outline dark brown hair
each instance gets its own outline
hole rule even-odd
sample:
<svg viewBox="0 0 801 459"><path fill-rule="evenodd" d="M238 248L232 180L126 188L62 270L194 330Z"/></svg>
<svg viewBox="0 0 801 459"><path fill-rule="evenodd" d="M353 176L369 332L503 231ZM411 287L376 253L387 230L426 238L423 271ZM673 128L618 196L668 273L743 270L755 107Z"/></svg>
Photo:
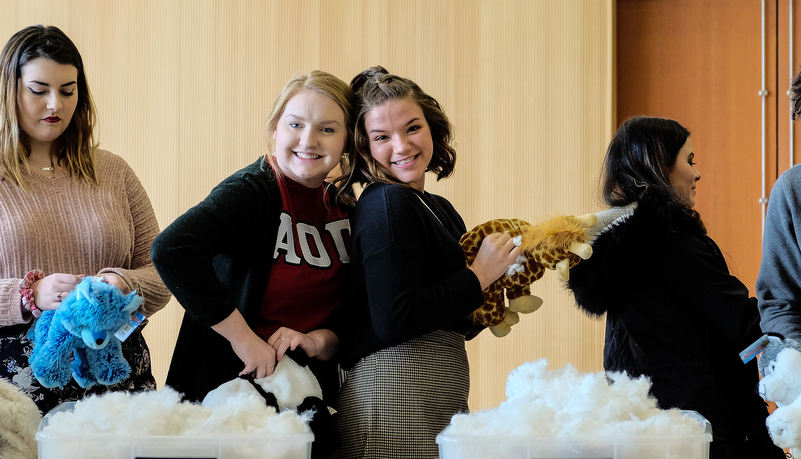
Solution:
<svg viewBox="0 0 801 459"><path fill-rule="evenodd" d="M699 213L688 206L670 183L669 174L675 165L680 151L689 138L690 132L678 122L670 119L642 116L628 118L618 129L610 143L604 161L602 182L602 192L605 202L611 206L623 206L633 203L653 205L662 208L666 215L680 215L704 232Z"/></svg>

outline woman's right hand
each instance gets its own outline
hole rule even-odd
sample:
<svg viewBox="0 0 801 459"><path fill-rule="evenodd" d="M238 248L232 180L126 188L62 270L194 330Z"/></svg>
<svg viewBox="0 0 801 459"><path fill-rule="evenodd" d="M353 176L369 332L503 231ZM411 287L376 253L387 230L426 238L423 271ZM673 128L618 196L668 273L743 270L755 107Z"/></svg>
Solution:
<svg viewBox="0 0 801 459"><path fill-rule="evenodd" d="M37 308L41 310L55 310L63 299L74 289L85 275L76 275L61 273L54 273L34 282L31 286L33 293L33 298Z"/></svg>
<svg viewBox="0 0 801 459"><path fill-rule="evenodd" d="M520 254L520 248L514 244L512 236L507 233L493 233L484 238L473 263L469 268L475 273L481 285L482 290L486 289L490 284L505 274L510 266Z"/></svg>
<svg viewBox="0 0 801 459"><path fill-rule="evenodd" d="M211 327L215 331L228 340L236 354L245 365L244 369L238 375L253 373L257 379L272 375L276 364L276 350L256 334L248 325L239 311L236 309L225 319Z"/></svg>
<svg viewBox="0 0 801 459"><path fill-rule="evenodd" d="M251 333L242 338L238 338L232 341L231 344L234 351L240 359L245 364L245 368L238 374L243 375L253 373L256 378L262 378L272 374L276 365L276 350L257 335L255 333Z"/></svg>

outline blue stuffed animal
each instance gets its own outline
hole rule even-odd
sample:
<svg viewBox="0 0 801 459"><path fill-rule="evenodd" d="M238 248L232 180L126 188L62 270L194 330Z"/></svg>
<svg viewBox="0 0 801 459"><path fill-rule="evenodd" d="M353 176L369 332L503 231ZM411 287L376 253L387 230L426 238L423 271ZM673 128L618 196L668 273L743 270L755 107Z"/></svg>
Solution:
<svg viewBox="0 0 801 459"><path fill-rule="evenodd" d="M125 295L116 287L107 283L96 277L87 277L64 299L55 311L44 311L29 332L29 338L35 344L29 361L34 375L45 388L64 387L72 376L81 387L87 388L96 384L111 385L122 381L129 376L131 367L123 356L121 342L114 334L131 320L132 314L143 301L135 292Z"/></svg>

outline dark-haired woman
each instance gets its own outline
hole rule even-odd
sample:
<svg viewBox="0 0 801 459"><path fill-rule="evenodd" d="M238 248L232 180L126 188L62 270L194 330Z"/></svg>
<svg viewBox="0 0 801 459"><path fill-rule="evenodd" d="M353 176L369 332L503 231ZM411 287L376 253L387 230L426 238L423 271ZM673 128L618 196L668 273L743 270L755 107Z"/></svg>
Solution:
<svg viewBox="0 0 801 459"><path fill-rule="evenodd" d="M160 230L150 201L136 174L123 159L107 151L98 149L93 136L95 113L80 54L70 39L56 27L30 26L10 37L0 56L0 239L0 375L9 380L34 400L44 414L62 401L79 399L87 394L114 390L135 391L156 389L151 371L149 351L139 327L123 342L123 354L132 367L129 379L113 386L80 387L73 381L63 388L45 388L33 377L28 362L32 346L26 335L34 319L44 310L54 310L85 275L97 275L126 293L136 290L144 299L140 310L147 318L164 307L171 297L151 263L149 246Z"/></svg>
<svg viewBox="0 0 801 459"><path fill-rule="evenodd" d="M744 365L737 354L761 336L756 298L749 298L748 289L730 273L720 249L708 236L699 214L694 209L697 183L701 176L695 168L695 155L688 130L674 120L646 117L636 117L625 121L612 140L606 154L603 177L603 198L611 208L600 218L607 225L593 241L593 256L571 269L569 285L580 307L593 316L606 315L604 366L607 371L624 371L633 377L644 375L652 380L652 393L662 409L677 408L697 411L712 423L713 437L710 458L783 458L783 452L773 445L765 427L766 405L756 392L758 373L755 360Z"/></svg>
<svg viewBox="0 0 801 459"><path fill-rule="evenodd" d="M467 231L461 217L445 198L425 192L425 171L432 171L440 179L452 175L455 159L450 122L438 103L411 80L389 74L383 67L373 67L355 77L351 83L357 98L355 137L356 151L344 171L343 200L353 202L353 183L364 186L353 217L351 294L358 309L353 315L354 328L341 338L342 361L349 374L339 398L336 418L344 442L337 458L435 458L439 453L434 439L456 413L468 410L469 372L464 340L477 334L468 316L483 303L482 290L506 272L519 252L508 234L494 234L485 239L474 264L468 269L458 240Z"/></svg>

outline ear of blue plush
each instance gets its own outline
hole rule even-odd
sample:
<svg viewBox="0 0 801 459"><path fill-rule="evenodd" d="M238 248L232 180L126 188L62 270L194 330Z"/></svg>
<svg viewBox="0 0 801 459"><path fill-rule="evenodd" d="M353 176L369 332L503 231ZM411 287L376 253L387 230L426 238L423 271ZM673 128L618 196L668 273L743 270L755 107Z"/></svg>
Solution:
<svg viewBox="0 0 801 459"><path fill-rule="evenodd" d="M130 375L130 366L123 356L121 342L114 334L130 320L132 312L137 310L143 299L134 292L123 294L117 287L92 277L87 277L61 302L55 311L45 310L28 333L34 345L29 362L34 375L44 387L64 387L72 376L83 389L97 384L112 385L125 380Z"/></svg>

